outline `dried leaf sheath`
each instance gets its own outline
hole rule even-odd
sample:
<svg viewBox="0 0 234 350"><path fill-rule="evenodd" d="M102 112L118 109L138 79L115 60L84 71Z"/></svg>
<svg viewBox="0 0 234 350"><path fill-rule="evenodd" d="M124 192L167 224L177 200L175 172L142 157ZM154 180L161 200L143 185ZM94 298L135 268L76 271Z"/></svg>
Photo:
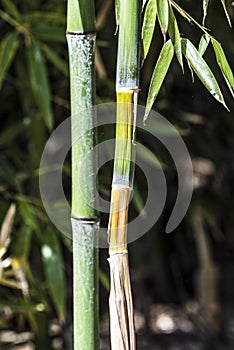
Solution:
<svg viewBox="0 0 234 350"><path fill-rule="evenodd" d="M111 254L109 259L110 269L110 277L111 287L109 299L109 303L111 315L110 323L112 337L111 338L111 349L128 350L134 350L136 346L135 341L134 323L133 306L130 281L128 261L128 251L123 251L121 252L116 252Z"/></svg>

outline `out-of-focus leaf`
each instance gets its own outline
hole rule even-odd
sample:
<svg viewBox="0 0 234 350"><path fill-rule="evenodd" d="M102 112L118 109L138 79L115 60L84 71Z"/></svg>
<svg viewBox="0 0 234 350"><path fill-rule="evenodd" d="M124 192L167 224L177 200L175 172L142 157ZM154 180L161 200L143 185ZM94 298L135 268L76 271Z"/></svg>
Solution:
<svg viewBox="0 0 234 350"><path fill-rule="evenodd" d="M145 212L143 212L144 204L141 193L136 183L135 182L134 188L134 192L132 201L134 206L138 213L139 215L140 213L144 216Z"/></svg>
<svg viewBox="0 0 234 350"><path fill-rule="evenodd" d="M157 61L151 80L148 94L145 113L144 120L146 120L154 103L160 89L165 77L173 57L174 53L174 49L171 40L168 40L163 46Z"/></svg>
<svg viewBox="0 0 234 350"><path fill-rule="evenodd" d="M110 289L110 285L109 280L104 271L100 268L99 269L99 278L102 284L107 291L111 290Z"/></svg>
<svg viewBox="0 0 234 350"><path fill-rule="evenodd" d="M55 66L67 77L68 77L68 66L66 62L58 56L58 54L53 50L49 48L50 47L46 45L42 45L41 47L47 57L54 65Z"/></svg>
<svg viewBox="0 0 234 350"><path fill-rule="evenodd" d="M203 34L201 38L199 43L199 47L198 50L201 55L202 56L203 56L210 42L210 35L206 34Z"/></svg>
<svg viewBox="0 0 234 350"><path fill-rule="evenodd" d="M64 15L62 13L56 12L48 12L36 11L32 11L21 16L21 19L25 22L29 22L34 24L37 23L41 23L42 21L47 22L49 22L59 24L64 24L66 23L66 19Z"/></svg>
<svg viewBox="0 0 234 350"><path fill-rule="evenodd" d="M202 21L203 25L205 25L205 21L207 16L207 12L209 1L210 0L203 0L203 23Z"/></svg>
<svg viewBox="0 0 234 350"><path fill-rule="evenodd" d="M30 47L28 47L27 55L29 71L30 81L31 86L35 100L40 110L41 110L42 116L47 127L51 129L53 125L53 119L51 107L51 94L45 65L40 48L36 45L33 42Z"/></svg>
<svg viewBox="0 0 234 350"><path fill-rule="evenodd" d="M41 23L37 25L36 25L32 28L32 32L35 37L43 41L63 42L65 43L65 28L62 26L57 26L47 23Z"/></svg>
<svg viewBox="0 0 234 350"><path fill-rule="evenodd" d="M0 46L0 89L1 87L8 69L11 64L16 53L17 49L19 45L19 41L17 33L13 32L9 32L2 40Z"/></svg>
<svg viewBox="0 0 234 350"><path fill-rule="evenodd" d="M20 16L20 14L17 8L14 3L10 0L2 0L2 3L4 7L8 14L9 14L15 18L16 19L18 19Z"/></svg>
<svg viewBox="0 0 234 350"><path fill-rule="evenodd" d="M234 80L233 73L228 62L224 52L221 45L218 41L213 38L211 38L211 40L214 50L216 57L217 62L225 79L231 93L234 98Z"/></svg>
<svg viewBox="0 0 234 350"><path fill-rule="evenodd" d="M205 61L192 43L187 39L184 38L180 41L182 41L182 49L183 53L194 71L204 85L215 99L224 105L225 109L226 107L225 102L218 84L211 70Z"/></svg>
<svg viewBox="0 0 234 350"><path fill-rule="evenodd" d="M42 258L43 262L48 285L51 295L53 301L59 317L62 321L65 316L65 281L63 260L58 240L56 234L52 230L48 230L43 238L42 251Z"/></svg>
<svg viewBox="0 0 234 350"><path fill-rule="evenodd" d="M20 214L23 219L25 224L29 226L31 229L36 231L38 226L38 224L36 218L36 217L33 206L32 205L28 203L27 198L24 199L26 200L22 200L19 204L19 208L18 206L19 212Z"/></svg>
<svg viewBox="0 0 234 350"><path fill-rule="evenodd" d="M13 203L12 203L9 208L3 222L1 227L0 238L0 258L2 257L8 248L8 247L10 243L10 236L12 228L16 210L16 205Z"/></svg>
<svg viewBox="0 0 234 350"><path fill-rule="evenodd" d="M16 122L11 125L4 130L3 131L0 135L0 148L3 147L4 147L10 144L14 141L17 136L19 136L26 127L24 126L22 122Z"/></svg>
<svg viewBox="0 0 234 350"><path fill-rule="evenodd" d="M232 24L227 10L225 0L220 0L222 4L226 17L230 27L232 27Z"/></svg>
<svg viewBox="0 0 234 350"><path fill-rule="evenodd" d="M45 304L39 303L41 304L35 304L27 302L21 301L20 303L16 302L12 302L8 300L4 300L4 302L1 298L0 305L0 310L3 310L7 307L11 310L18 312L32 311L36 311L40 312L44 311L48 308Z"/></svg>
<svg viewBox="0 0 234 350"><path fill-rule="evenodd" d="M156 0L149 0L146 7L143 21L142 32L143 52L143 59L144 61L148 53L152 40L156 22L157 14L157 7Z"/></svg>
<svg viewBox="0 0 234 350"><path fill-rule="evenodd" d="M182 52L180 36L178 25L173 10L171 6L169 6L169 19L168 32L174 46L176 56L177 56L178 61L182 68L183 71L183 63Z"/></svg>
<svg viewBox="0 0 234 350"><path fill-rule="evenodd" d="M31 241L33 232L31 227L27 225L23 224L21 228L15 233L14 238L12 242L12 250L14 254L14 256L19 257L21 257L26 260L28 257L30 251L31 245Z"/></svg>
<svg viewBox="0 0 234 350"><path fill-rule="evenodd" d="M157 10L158 18L161 30L164 37L165 39L168 28L169 18L169 7L168 0L157 0Z"/></svg>

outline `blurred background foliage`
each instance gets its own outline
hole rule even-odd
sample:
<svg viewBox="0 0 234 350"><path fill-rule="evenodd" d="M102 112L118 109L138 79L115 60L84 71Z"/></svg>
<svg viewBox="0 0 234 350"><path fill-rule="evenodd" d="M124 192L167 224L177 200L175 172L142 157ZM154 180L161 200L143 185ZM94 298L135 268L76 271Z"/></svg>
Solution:
<svg viewBox="0 0 234 350"><path fill-rule="evenodd" d="M51 133L69 114L69 91L67 45L65 36L66 20L66 1L60 0L47 2L40 0L2 0L0 6L0 122L0 220L2 224L0 243L0 330L0 347L13 349L13 344L32 342L37 349L71 349L72 330L72 271L71 244L50 222L41 204L38 182L38 171L41 155L47 139ZM218 349L233 349L234 299L234 287L232 280L234 269L234 217L232 213L234 205L234 120L233 116L234 104L219 70L212 50L208 49L205 56L220 84L230 113L215 101L197 79L193 83L187 66L183 75L175 58L154 107L178 128L189 150L194 166L194 193L188 214L173 234L164 234L166 224L176 197L177 187L176 170L172 160L158 142L139 131L138 139L156 155L164 166L168 189L167 202L162 216L148 234L130 245L130 256L136 313L136 322L139 339L150 339L148 349L161 349L154 344L163 344L165 339L160 338L160 333L172 333L180 328L175 326L175 304L192 324L194 333L201 341L201 348L211 344ZM114 101L116 46L114 5L111 0L96 0L98 34L96 58L97 74L97 103ZM228 26L220 0L210 2L206 25L217 40L222 43L231 67L234 69L234 30ZM157 23L151 50L141 71L141 86L140 103L145 104L149 83L163 39ZM103 327L102 348L105 349L107 307L108 299L108 278L107 253L103 248L100 252L100 311ZM139 214L147 194L147 182L141 170L137 166L135 180L135 190L130 214L132 218ZM202 33L194 26L177 15L182 37L184 33L197 47ZM100 171L100 191L102 196L109 199L112 170L112 164L108 163ZM202 1L182 0L177 2L201 22L202 18ZM69 198L70 185L68 156L64 178L64 184ZM100 131L100 141L113 135L113 129ZM233 22L234 16L231 1L227 1L228 12ZM170 310L155 307L158 305L173 305ZM160 328L159 315L164 315L164 322ZM165 317L172 321L166 329ZM170 348L166 341L164 349ZM103 223L108 219L103 215Z"/></svg>

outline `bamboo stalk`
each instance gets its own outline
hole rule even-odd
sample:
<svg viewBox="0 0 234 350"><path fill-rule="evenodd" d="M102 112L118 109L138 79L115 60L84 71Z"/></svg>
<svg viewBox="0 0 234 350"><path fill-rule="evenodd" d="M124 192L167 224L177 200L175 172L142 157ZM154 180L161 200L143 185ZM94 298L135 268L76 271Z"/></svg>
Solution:
<svg viewBox="0 0 234 350"><path fill-rule="evenodd" d="M116 137L114 170L112 183L111 206L109 222L109 258L111 282L111 287L109 300L110 310L110 324L111 344L112 350L133 350L136 348L134 324L133 306L129 273L127 243L128 206L132 190L132 186L134 170L133 162L134 136L134 129L133 125L136 118L136 108L139 84L139 36L141 5L141 0L120 0L119 5L119 30L116 85L117 106L116 115Z"/></svg>
<svg viewBox="0 0 234 350"><path fill-rule="evenodd" d="M74 350L94 350L99 348L98 305L98 252L94 245L94 241L99 225L99 221L94 206L96 200L95 195L96 188L94 174L95 161L92 150L94 146L94 138L92 130L95 116L92 108L94 103L95 91L94 54L96 36L94 20L94 0L68 0L67 29L67 38L69 54L70 78L71 100L72 140L72 213L73 249L73 301L74 309L73 313L74 317ZM81 186L78 178L85 179L85 186ZM77 141L78 134L83 136ZM84 132L88 128L89 132Z"/></svg>

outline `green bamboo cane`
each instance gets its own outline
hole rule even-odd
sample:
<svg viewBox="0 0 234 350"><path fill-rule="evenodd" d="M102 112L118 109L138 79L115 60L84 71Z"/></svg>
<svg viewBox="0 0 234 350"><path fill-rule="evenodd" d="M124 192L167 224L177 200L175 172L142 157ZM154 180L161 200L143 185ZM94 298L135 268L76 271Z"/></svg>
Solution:
<svg viewBox="0 0 234 350"><path fill-rule="evenodd" d="M72 216L73 246L73 300L74 309L73 313L74 317L74 350L94 350L99 348L98 305L98 254L97 250L94 246L94 239L98 229L99 223L97 215L94 208L96 191L94 174L95 162L93 154L94 138L92 130L95 116L92 108L94 103L95 91L94 52L96 35L95 31L94 8L94 0L68 0L67 29L67 38L69 54L72 127ZM85 180L81 185L79 179ZM88 133L83 131L89 129ZM77 140L78 135L82 136Z"/></svg>
<svg viewBox="0 0 234 350"><path fill-rule="evenodd" d="M132 164L134 147L134 129L133 125L136 117L138 89L139 89L139 40L140 24L141 4L141 0L120 0L118 5L119 17L119 30L116 85L117 106L116 117L116 139L114 169L112 185L111 204L111 209L109 223L109 255L111 286L109 302L110 306L110 324L111 342L112 350L134 350L136 346L135 339L133 307L128 262L127 239L128 208L132 187L134 168Z"/></svg>

